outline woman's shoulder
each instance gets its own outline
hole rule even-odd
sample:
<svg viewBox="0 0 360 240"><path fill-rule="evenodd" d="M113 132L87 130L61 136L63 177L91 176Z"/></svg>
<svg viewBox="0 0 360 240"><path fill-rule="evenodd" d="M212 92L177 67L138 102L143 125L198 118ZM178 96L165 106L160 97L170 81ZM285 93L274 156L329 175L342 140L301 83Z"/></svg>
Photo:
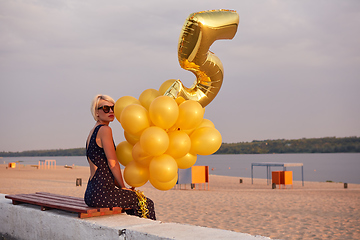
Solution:
<svg viewBox="0 0 360 240"><path fill-rule="evenodd" d="M99 128L98 133L101 135L108 135L108 134L112 135L112 131L111 127L110 127L106 125L99 125L98 128Z"/></svg>

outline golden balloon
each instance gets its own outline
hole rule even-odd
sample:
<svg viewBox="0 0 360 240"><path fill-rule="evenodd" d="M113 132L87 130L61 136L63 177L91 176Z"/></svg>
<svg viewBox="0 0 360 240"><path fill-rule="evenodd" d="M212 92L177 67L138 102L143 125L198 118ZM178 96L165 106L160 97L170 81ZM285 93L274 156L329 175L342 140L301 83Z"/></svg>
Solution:
<svg viewBox="0 0 360 240"><path fill-rule="evenodd" d="M190 151L199 155L209 155L215 153L220 147L222 143L222 138L220 132L216 129L212 127L202 127L197 129L190 135L191 143L191 149Z"/></svg>
<svg viewBox="0 0 360 240"><path fill-rule="evenodd" d="M175 126L181 129L182 130L189 130L195 128L202 122L204 114L204 111L200 103L196 101L190 100L186 100L188 101L185 101L179 105L179 115L177 120L175 124Z"/></svg>
<svg viewBox="0 0 360 240"><path fill-rule="evenodd" d="M127 142L128 142L132 145L134 145L139 141L140 137L140 135L136 135L129 133L125 131L124 132L124 136Z"/></svg>
<svg viewBox="0 0 360 240"><path fill-rule="evenodd" d="M149 108L149 115L151 120L153 124L164 129L167 129L173 126L177 120L177 119L179 115L179 108L175 100L172 98L168 96L159 96L152 101Z"/></svg>
<svg viewBox="0 0 360 240"><path fill-rule="evenodd" d="M165 154L162 155L158 156L157 156L152 159L149 166L149 170L150 176L158 181L163 182L167 182L172 180L177 174L178 166L174 158L169 155Z"/></svg>
<svg viewBox="0 0 360 240"><path fill-rule="evenodd" d="M164 94L176 80L177 79L170 79L166 81L160 86L159 90L158 90L161 95L165 95Z"/></svg>
<svg viewBox="0 0 360 240"><path fill-rule="evenodd" d="M151 103L154 99L162 95L158 90L152 89L146 89L140 94L139 99L140 102L142 106L143 106L148 110Z"/></svg>
<svg viewBox="0 0 360 240"><path fill-rule="evenodd" d="M218 10L204 11L191 14L186 20L183 26L180 36L178 46L178 57L180 65L183 69L193 72L196 77L194 84L189 88L185 87L180 80L174 82L164 95L171 96L176 99L193 100L197 101L204 107L210 103L215 98L221 87L223 80L224 71L220 59L213 54L209 49L213 42L220 39L232 39L236 34L239 22L239 15L233 10Z"/></svg>
<svg viewBox="0 0 360 240"><path fill-rule="evenodd" d="M120 122L124 130L129 133L133 135L137 135L139 136L142 132L143 131L149 127L150 127L150 120L148 115L148 111L141 105L137 104L131 104L123 109L120 118Z"/></svg>
<svg viewBox="0 0 360 240"><path fill-rule="evenodd" d="M148 168L142 166L133 161L132 161L128 163L124 170L124 178L126 182L126 183L133 187L139 187L145 184L149 179L149 172Z"/></svg>
<svg viewBox="0 0 360 240"><path fill-rule="evenodd" d="M139 140L142 149L149 155L154 156L158 156L163 154L168 149L169 143L169 139L168 135L165 130L161 128L156 126L151 126L153 127L149 127L144 130L140 137L140 142Z"/></svg>
<svg viewBox="0 0 360 240"><path fill-rule="evenodd" d="M134 97L130 96L123 96L116 101L114 109L114 113L117 120L120 122L120 117L122 112L124 108L132 104L141 104L139 100Z"/></svg>
<svg viewBox="0 0 360 240"><path fill-rule="evenodd" d="M196 128L207 127L211 127L215 128L215 126L213 122L211 120L207 119L203 119L199 126Z"/></svg>
<svg viewBox="0 0 360 240"><path fill-rule="evenodd" d="M180 158L175 159L178 165L178 168L182 169L186 169L191 167L196 163L197 159L197 154L193 154L189 152L184 156Z"/></svg>
<svg viewBox="0 0 360 240"><path fill-rule="evenodd" d="M178 175L176 172L176 176L171 180L167 182L163 182L159 181L153 177L151 175L149 179L149 180L152 185L157 189L160 190L165 191L169 190L175 186L178 180Z"/></svg>
<svg viewBox="0 0 360 240"><path fill-rule="evenodd" d="M169 146L166 152L165 153L171 156L175 159L180 158L186 155L189 151L191 147L191 141L189 135L187 134L183 131L174 131L168 133L169 139Z"/></svg>
<svg viewBox="0 0 360 240"><path fill-rule="evenodd" d="M140 165L144 167L148 167L153 157L146 153L141 147L140 142L138 142L133 146L132 151L132 156L133 160L139 164Z"/></svg>
<svg viewBox="0 0 360 240"><path fill-rule="evenodd" d="M116 148L116 155L118 160L123 166L127 166L127 164L133 160L132 155L132 150L133 146L128 142L127 141L123 141L119 143Z"/></svg>

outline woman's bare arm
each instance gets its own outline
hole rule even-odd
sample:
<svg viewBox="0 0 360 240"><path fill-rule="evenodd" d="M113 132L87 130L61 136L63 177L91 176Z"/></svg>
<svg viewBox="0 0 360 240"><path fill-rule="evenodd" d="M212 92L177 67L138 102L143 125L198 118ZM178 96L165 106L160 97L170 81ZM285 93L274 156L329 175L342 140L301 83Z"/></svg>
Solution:
<svg viewBox="0 0 360 240"><path fill-rule="evenodd" d="M109 167L113 174L117 183L119 184L121 188L126 188L122 175L119 162L118 161L115 150L111 128L108 126L104 126L99 129L99 130L98 134L100 139L107 158Z"/></svg>

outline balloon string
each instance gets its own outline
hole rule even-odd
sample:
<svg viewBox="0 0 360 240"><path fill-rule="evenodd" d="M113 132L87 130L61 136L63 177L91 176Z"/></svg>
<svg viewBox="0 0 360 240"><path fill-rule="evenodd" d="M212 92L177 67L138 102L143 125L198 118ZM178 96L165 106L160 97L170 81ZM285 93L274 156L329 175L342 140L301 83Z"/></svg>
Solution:
<svg viewBox="0 0 360 240"><path fill-rule="evenodd" d="M143 218L147 218L148 212L149 214L149 211L147 207L147 202L146 198L144 194L145 193L139 190L136 190L135 193L137 194L138 200L139 201L138 204L140 208L140 209L139 213L141 210L142 216Z"/></svg>

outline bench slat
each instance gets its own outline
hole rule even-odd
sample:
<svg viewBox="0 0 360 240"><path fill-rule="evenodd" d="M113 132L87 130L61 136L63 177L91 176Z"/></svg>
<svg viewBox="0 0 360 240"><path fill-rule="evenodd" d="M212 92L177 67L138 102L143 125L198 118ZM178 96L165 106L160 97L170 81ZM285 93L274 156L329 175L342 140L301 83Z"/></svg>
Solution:
<svg viewBox="0 0 360 240"><path fill-rule="evenodd" d="M71 199L75 201L77 201L85 203L83 198L76 197L70 196L68 196L56 194L44 192L37 192L34 194L36 194L44 196L56 197L62 199L67 199L65 200Z"/></svg>
<svg viewBox="0 0 360 240"><path fill-rule="evenodd" d="M68 205L82 207L87 208L91 208L87 206L84 201L75 201L71 199L69 200L65 198L60 198L48 196L42 196L38 194L23 194L21 195L16 195L16 197L20 197L27 198L35 200L37 199L41 200L45 200L49 202L50 203L57 204L55 203L63 204L65 201Z"/></svg>
<svg viewBox="0 0 360 240"><path fill-rule="evenodd" d="M24 194L6 195L5 198L12 199L13 204L27 203L40 206L41 210L54 209L58 209L66 211L78 213L78 218L84 218L122 213L124 209L120 207L108 208L94 208L90 207L85 204L84 199L76 197L68 196L43 192L38 192L34 194Z"/></svg>
<svg viewBox="0 0 360 240"><path fill-rule="evenodd" d="M64 201L70 205L74 206L85 207L89 207L85 204L84 200L79 198L78 200L71 199L67 199L66 196L64 196L61 198L56 196L54 197L50 195L43 195L43 196L40 194L24 194L26 195L21 195L25 197L30 197L34 198L47 200L50 202L56 202L63 203Z"/></svg>
<svg viewBox="0 0 360 240"><path fill-rule="evenodd" d="M66 198L66 196L63 196L59 195L53 196L48 194L36 193L35 195L44 199L47 199L52 202L56 202L63 203L65 200L67 204L74 206L85 207L90 208L86 204L82 198Z"/></svg>
<svg viewBox="0 0 360 240"><path fill-rule="evenodd" d="M74 206L63 201L63 202L50 201L49 199L45 199L40 197L28 195L22 195L18 196L14 196L8 197L18 202L22 202L40 206L45 207L59 209L69 211L79 212L86 213L95 211L99 211L95 208L92 208L80 206Z"/></svg>

